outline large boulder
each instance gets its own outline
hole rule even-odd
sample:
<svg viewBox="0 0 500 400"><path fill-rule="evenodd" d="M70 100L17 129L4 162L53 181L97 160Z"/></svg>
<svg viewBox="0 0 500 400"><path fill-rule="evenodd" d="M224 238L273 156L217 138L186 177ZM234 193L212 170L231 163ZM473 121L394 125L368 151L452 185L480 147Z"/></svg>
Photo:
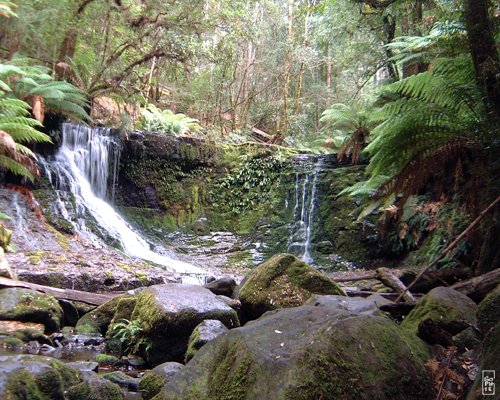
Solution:
<svg viewBox="0 0 500 400"><path fill-rule="evenodd" d="M80 383L69 388L66 393L66 400L122 400L124 397L120 387L116 384L108 380L101 377L96 373L92 371L85 371L83 374L83 381Z"/></svg>
<svg viewBox="0 0 500 400"><path fill-rule="evenodd" d="M71 387L80 383L82 378L80 373L66 366L61 362L53 358L33 355L20 355L16 356L0 356L0 399L37 399L66 400L65 391ZM78 400L86 400L84 396Z"/></svg>
<svg viewBox="0 0 500 400"><path fill-rule="evenodd" d="M222 295L227 297L232 298L237 285L234 279L230 277L226 276L207 283L203 286L208 289L217 295Z"/></svg>
<svg viewBox="0 0 500 400"><path fill-rule="evenodd" d="M371 298L352 297L333 295L312 295L305 304L306 305L325 307L331 310L340 311L349 311L357 314L376 315L382 316L384 314L378 308L380 303L385 304L384 299L380 299L379 297L375 296Z"/></svg>
<svg viewBox="0 0 500 400"><path fill-rule="evenodd" d="M148 287L136 295L136 301L134 309L130 317L130 321L140 321L142 330L140 335L148 345L142 355L150 364L155 365L168 361L183 361L187 348L188 339L197 325L207 319L219 320L228 328L233 328L239 326L239 321L235 311L210 291L200 286L175 284L165 284Z"/></svg>
<svg viewBox="0 0 500 400"><path fill-rule="evenodd" d="M290 254L277 254L257 267L243 284L239 293L242 306L243 319L248 320L256 319L269 310L300 306L314 294L333 295L345 295L336 283L312 267Z"/></svg>
<svg viewBox="0 0 500 400"><path fill-rule="evenodd" d="M128 298L129 296L125 295L123 296L118 296L87 313L81 318L78 321L75 328L76 332L81 335L94 335L96 336L105 335L112 320L115 315L118 306L123 300Z"/></svg>
<svg viewBox="0 0 500 400"><path fill-rule="evenodd" d="M54 297L46 294L31 290L22 288L6 288L0 290L0 320L12 320L26 322L44 323L46 333L57 331L61 328L63 317L63 311L58 302Z"/></svg>
<svg viewBox="0 0 500 400"><path fill-rule="evenodd" d="M485 297L478 306L477 312L478 326L482 334L486 335L490 329L492 329L500 320L500 285L499 285Z"/></svg>
<svg viewBox="0 0 500 400"><path fill-rule="evenodd" d="M430 319L440 327L452 335L457 334L469 327L476 325L476 314L477 306L470 298L453 289L445 287L438 287L433 289L423 297L402 323L402 327L416 333L421 322Z"/></svg>
<svg viewBox="0 0 500 400"><path fill-rule="evenodd" d="M239 329L233 329L204 346L182 370L171 378L156 399L252 400L256 399L293 400L330 399L401 399L412 400L433 398L431 380L423 362L429 357L426 345L422 341L387 318L356 314L344 311L333 311L327 307L303 306L271 312Z"/></svg>
<svg viewBox="0 0 500 400"><path fill-rule="evenodd" d="M217 320L203 320L194 330L189 339L187 352L186 353L185 360L186 364L196 353L201 347L210 341L214 339L229 330L223 323Z"/></svg>
<svg viewBox="0 0 500 400"><path fill-rule="evenodd" d="M167 362L157 366L145 374L139 382L139 390L144 400L149 400L156 396L170 379L184 367L182 364L174 362Z"/></svg>

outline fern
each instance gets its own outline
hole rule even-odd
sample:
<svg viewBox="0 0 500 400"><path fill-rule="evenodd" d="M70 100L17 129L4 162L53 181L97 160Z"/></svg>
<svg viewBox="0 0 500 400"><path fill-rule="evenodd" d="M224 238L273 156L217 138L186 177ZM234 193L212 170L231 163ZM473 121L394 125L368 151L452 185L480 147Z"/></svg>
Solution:
<svg viewBox="0 0 500 400"><path fill-rule="evenodd" d="M139 128L149 131L175 134L178 135L182 135L192 133L201 133L201 127L196 119L190 118L183 114L176 114L169 110L161 110L151 103L146 108L141 110L141 116Z"/></svg>

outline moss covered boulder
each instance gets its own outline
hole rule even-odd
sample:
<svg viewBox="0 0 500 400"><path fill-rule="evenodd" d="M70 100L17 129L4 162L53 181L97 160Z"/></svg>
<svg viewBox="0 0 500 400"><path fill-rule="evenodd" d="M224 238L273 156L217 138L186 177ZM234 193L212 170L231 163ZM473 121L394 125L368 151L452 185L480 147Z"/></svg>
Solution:
<svg viewBox="0 0 500 400"><path fill-rule="evenodd" d="M185 357L186 364L196 353L202 346L224 333L228 331L228 328L221 322L217 320L203 320L195 329L189 338L188 347Z"/></svg>
<svg viewBox="0 0 500 400"><path fill-rule="evenodd" d="M421 322L430 318L436 322L441 328L453 335L457 334L469 327L476 325L476 316L477 306L470 298L453 289L445 287L438 287L431 290L428 294L423 297L402 323L402 327L406 328L415 333L418 333L418 327Z"/></svg>
<svg viewBox="0 0 500 400"><path fill-rule="evenodd" d="M156 396L170 379L178 372L184 367L182 364L174 362L167 362L157 366L150 371L146 373L139 383L139 390L144 400L149 400Z"/></svg>
<svg viewBox="0 0 500 400"><path fill-rule="evenodd" d="M335 399L397 399L416 400L432 398L432 385L424 364L429 355L423 342L387 318L356 314L344 311L334 312L326 307L303 306L271 312L241 328L232 330L204 346L184 368L170 380L157 398L162 399L250 400L257 399L290 400Z"/></svg>
<svg viewBox="0 0 500 400"><path fill-rule="evenodd" d="M87 313L80 318L77 323L75 329L78 334L85 335L105 335L111 322L115 315L117 307L123 299L125 299L131 296L118 296Z"/></svg>
<svg viewBox="0 0 500 400"><path fill-rule="evenodd" d="M345 295L336 283L312 267L290 254L278 254L258 266L243 284L240 290L240 299L242 306L243 319L250 320L258 318L265 312L276 309L300 306L314 294L333 295Z"/></svg>
<svg viewBox="0 0 500 400"><path fill-rule="evenodd" d="M101 377L95 372L88 371L83 373L83 381L76 385L72 386L66 391L66 400L122 400L124 397L120 387L116 384L108 380Z"/></svg>
<svg viewBox="0 0 500 400"><path fill-rule="evenodd" d="M63 311L58 302L53 296L22 288L6 288L0 290L0 320L12 320L26 322L44 323L46 332L51 332L58 331L61 327L63 319Z"/></svg>
<svg viewBox="0 0 500 400"><path fill-rule="evenodd" d="M19 400L29 399L38 400L66 400L65 391L74 385L79 384L82 380L81 374L61 362L49 357L29 355L21 355L17 356L6 356L0 357L0 399ZM78 399L85 400L85 396Z"/></svg>
<svg viewBox="0 0 500 400"><path fill-rule="evenodd" d="M496 288L485 297L478 306L477 312L478 326L482 334L486 335L490 329L494 327L500 320L500 284Z"/></svg>
<svg viewBox="0 0 500 400"><path fill-rule="evenodd" d="M200 286L175 284L152 285L136 295L136 303L130 320L140 322L142 328L141 336L148 344L147 349L141 355L147 360L150 365L156 365L168 361L183 361L190 335L198 324L206 319L219 320L228 328L233 328L239 326L239 322L236 312L223 301L207 289Z"/></svg>

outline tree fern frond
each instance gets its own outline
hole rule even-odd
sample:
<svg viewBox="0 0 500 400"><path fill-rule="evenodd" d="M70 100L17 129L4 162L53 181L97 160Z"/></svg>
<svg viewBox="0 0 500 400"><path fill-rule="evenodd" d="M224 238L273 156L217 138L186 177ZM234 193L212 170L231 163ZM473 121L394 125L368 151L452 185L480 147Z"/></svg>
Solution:
<svg viewBox="0 0 500 400"><path fill-rule="evenodd" d="M34 176L32 172L24 165L16 161L9 157L0 154L0 165L15 174L26 177L33 182L34 180Z"/></svg>

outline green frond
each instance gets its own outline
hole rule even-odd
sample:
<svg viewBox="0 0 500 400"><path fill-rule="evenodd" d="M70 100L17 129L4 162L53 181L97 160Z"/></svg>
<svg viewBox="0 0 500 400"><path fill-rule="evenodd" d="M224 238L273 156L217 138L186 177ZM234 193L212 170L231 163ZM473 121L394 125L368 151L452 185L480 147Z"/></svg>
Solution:
<svg viewBox="0 0 500 400"><path fill-rule="evenodd" d="M0 155L0 165L14 174L26 177L31 181L34 182L34 177L30 170L24 165L4 155Z"/></svg>

